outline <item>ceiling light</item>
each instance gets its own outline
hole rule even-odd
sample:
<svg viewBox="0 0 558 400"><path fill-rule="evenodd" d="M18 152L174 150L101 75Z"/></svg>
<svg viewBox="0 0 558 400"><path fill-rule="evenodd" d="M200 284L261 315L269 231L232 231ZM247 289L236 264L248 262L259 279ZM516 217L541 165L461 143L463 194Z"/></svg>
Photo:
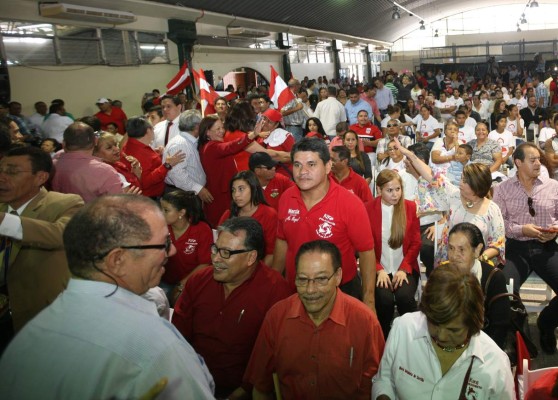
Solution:
<svg viewBox="0 0 558 400"><path fill-rule="evenodd" d="M527 22L527 20L525 18L525 14L522 14L521 20L520 23L522 24L526 24Z"/></svg>
<svg viewBox="0 0 558 400"><path fill-rule="evenodd" d="M532 8L535 8L539 7L538 2L536 0L532 0L530 4L531 9Z"/></svg>
<svg viewBox="0 0 558 400"><path fill-rule="evenodd" d="M424 21L420 21L420 30L425 30Z"/></svg>
<svg viewBox="0 0 558 400"><path fill-rule="evenodd" d="M396 20L400 19L400 15L399 8L396 6L393 7L392 19Z"/></svg>

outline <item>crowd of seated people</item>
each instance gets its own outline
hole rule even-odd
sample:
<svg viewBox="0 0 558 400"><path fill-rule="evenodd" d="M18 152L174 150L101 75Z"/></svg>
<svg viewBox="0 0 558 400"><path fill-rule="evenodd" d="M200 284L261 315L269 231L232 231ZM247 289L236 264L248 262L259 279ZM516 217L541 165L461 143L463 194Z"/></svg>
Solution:
<svg viewBox="0 0 558 400"><path fill-rule="evenodd" d="M139 197L160 207L167 243L137 250L165 251L166 271L147 287L161 286L161 302L178 310L171 322L208 364L218 398L270 398L274 383L269 373L279 376L275 386L293 398L348 397L409 398L401 388L409 377L399 375L393 361L413 356L400 353L412 338L422 341L416 352L434 350L442 370L432 375L411 362L415 378L407 388L410 394L419 376L427 382L419 391L431 393L436 385L462 387L451 371L466 371L472 382L483 373L485 385L475 389L498 392L501 399L514 393L508 378L509 362L505 355L510 324L510 301L505 296L493 305L488 298L507 292L506 283L513 278L515 294L533 271L558 293L558 197L557 76L538 73L513 75L510 70L484 79L461 72L386 72L365 85L353 79L290 79L287 86L296 98L280 109L270 100L267 86L236 87L237 98L229 102L221 96L214 103L215 114L203 117L195 100L153 92L138 105L138 116L127 117L118 101L97 99L98 114L77 118L66 112L63 99L35 103L35 115L23 116L21 103L0 104L0 221L3 277L13 273L10 265L24 261L25 251L12 251L12 245L63 248L61 235L69 219L48 221L58 227L56 243L29 244L27 220L39 219L27 209L41 190L79 196L88 207L111 196ZM41 310L37 309L21 317L9 311L19 292L9 288L24 285L15 278L0 280L0 300L6 299L0 327L9 326L11 331L0 337L0 352L11 342L14 349L23 344L16 340ZM537 318L541 349L550 355L557 352L558 300L555 296ZM336 340L329 351L309 337L307 346L293 345L291 356L284 342L302 339L317 327ZM87 280L99 272L119 283L117 259L94 259L92 267L111 266L78 277ZM494 354L494 370L489 374L474 362L482 347ZM422 300L415 300L422 261L431 286ZM353 331L356 322L370 324L373 340ZM483 311L458 319L465 302ZM20 187L35 194L14 199L6 194ZM70 273L55 287L55 294L64 292ZM372 341L372 354L362 355L364 340ZM337 369L337 374L328 373L308 360ZM28 169L10 161L19 157L31 163ZM255 284L265 278L275 282L274 288ZM300 381L290 377L290 370L302 374ZM10 365L0 362L0 378ZM486 291L480 300L473 298L479 290ZM122 249L136 247L124 239ZM42 308L54 300L50 292ZM122 284L121 289L143 294ZM39 161L38 149L48 157ZM358 263L358 275L349 266Z"/></svg>

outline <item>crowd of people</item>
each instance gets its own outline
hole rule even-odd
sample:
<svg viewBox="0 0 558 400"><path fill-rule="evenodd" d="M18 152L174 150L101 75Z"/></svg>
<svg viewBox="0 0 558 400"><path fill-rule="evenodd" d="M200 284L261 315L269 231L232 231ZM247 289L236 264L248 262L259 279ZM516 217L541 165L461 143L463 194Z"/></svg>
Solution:
<svg viewBox="0 0 558 400"><path fill-rule="evenodd" d="M271 102L266 86L237 91L238 98L229 102L221 97L214 102L215 114L204 116L184 94L141 99L142 116L127 117L117 100L97 99L98 114L74 119L60 99L35 103L36 115L24 117L19 103L0 104L0 228L2 267L0 275L0 398L122 398L163 395L169 398L271 399L278 392L285 398L371 398L375 399L440 398L515 398L509 353L512 311L506 285L512 278L516 295L533 270L558 293L558 182L553 179L558 168L558 140L555 129L558 106L557 76L508 76L484 82L466 73L395 73L391 71L363 86L353 80L288 80L294 99L280 108ZM558 300L555 296L537 317L541 350L550 354L557 352ZM422 296L417 297L421 283L421 262L428 278Z"/></svg>

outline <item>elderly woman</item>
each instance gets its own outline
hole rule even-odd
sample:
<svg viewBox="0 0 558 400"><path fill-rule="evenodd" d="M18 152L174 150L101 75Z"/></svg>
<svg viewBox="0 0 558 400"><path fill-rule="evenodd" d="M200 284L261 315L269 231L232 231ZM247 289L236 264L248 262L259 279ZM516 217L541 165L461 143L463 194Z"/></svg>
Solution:
<svg viewBox="0 0 558 400"><path fill-rule="evenodd" d="M444 132L445 134L444 138L439 138L435 141L431 151L431 160L430 165L434 173L442 173L446 174L451 164L451 162L456 160L457 149L460 144L458 140L459 131L459 127L455 121L451 120L446 123Z"/></svg>
<svg viewBox="0 0 558 400"><path fill-rule="evenodd" d="M122 154L120 149L117 144L116 135L106 132L101 134L93 150L93 155L100 158L104 162L112 166L119 175L124 187L133 186L141 189L141 182L142 168L139 162L136 158Z"/></svg>
<svg viewBox="0 0 558 400"><path fill-rule="evenodd" d="M486 247L480 230L477 226L470 223L464 222L456 225L449 231L448 252L448 261L464 272L471 272L480 282L485 296L484 300L485 322L484 332L493 339L500 348L505 349L508 328L511 316L510 301L508 296L496 296L502 294L507 294L506 280L502 271L478 259Z"/></svg>
<svg viewBox="0 0 558 400"><path fill-rule="evenodd" d="M470 273L465 273L455 266L450 264L444 268L436 268L429 277L420 302L420 311L406 314L396 319L389 335L377 375L373 379L372 400L395 400L443 398L444 399L515 399L514 383L508 356L481 330L484 323L483 293L478 279Z"/></svg>
<svg viewBox="0 0 558 400"><path fill-rule="evenodd" d="M442 234L441 242L436 255L436 264L447 259L448 232L453 226L461 222L470 222L479 227L487 247L481 255L481 259L486 262L491 259L494 264L504 263L505 257L505 232L503 218L499 207L487 197L492 183L492 179L490 171L486 165L475 163L469 164L464 167L459 187L454 186L444 174L433 176L429 167L412 152L400 146L400 149L423 179L419 179L419 212L447 211L447 221Z"/></svg>
<svg viewBox="0 0 558 400"><path fill-rule="evenodd" d="M481 163L489 166L490 172L498 171L502 163L502 153L500 145L495 141L488 138L489 131L486 122L479 122L476 126L475 131L476 139L471 140L468 144L473 148L473 154L471 158L471 162L476 163Z"/></svg>

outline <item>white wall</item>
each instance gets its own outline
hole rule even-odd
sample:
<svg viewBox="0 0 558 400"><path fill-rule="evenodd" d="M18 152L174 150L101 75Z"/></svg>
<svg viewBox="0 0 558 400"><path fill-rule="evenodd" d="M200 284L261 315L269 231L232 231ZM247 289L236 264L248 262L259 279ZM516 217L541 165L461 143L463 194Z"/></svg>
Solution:
<svg viewBox="0 0 558 400"><path fill-rule="evenodd" d="M310 79L316 79L320 76L324 75L329 79L335 77L335 71L333 63L321 63L317 64L301 63L292 63L291 66L291 70L293 75L296 79L301 80L307 75Z"/></svg>
<svg viewBox="0 0 558 400"><path fill-rule="evenodd" d="M132 67L84 66L31 68L18 66L9 67L9 71L11 87L11 100L22 102L24 115L34 114L33 105L36 101L45 101L48 105L54 98L61 98L65 101L67 111L72 113L76 117L95 114L98 110L94 102L101 97L106 97L123 101L123 109L129 117L141 113L140 102L144 93L156 88L164 92L165 86L179 70L177 65L162 64Z"/></svg>

